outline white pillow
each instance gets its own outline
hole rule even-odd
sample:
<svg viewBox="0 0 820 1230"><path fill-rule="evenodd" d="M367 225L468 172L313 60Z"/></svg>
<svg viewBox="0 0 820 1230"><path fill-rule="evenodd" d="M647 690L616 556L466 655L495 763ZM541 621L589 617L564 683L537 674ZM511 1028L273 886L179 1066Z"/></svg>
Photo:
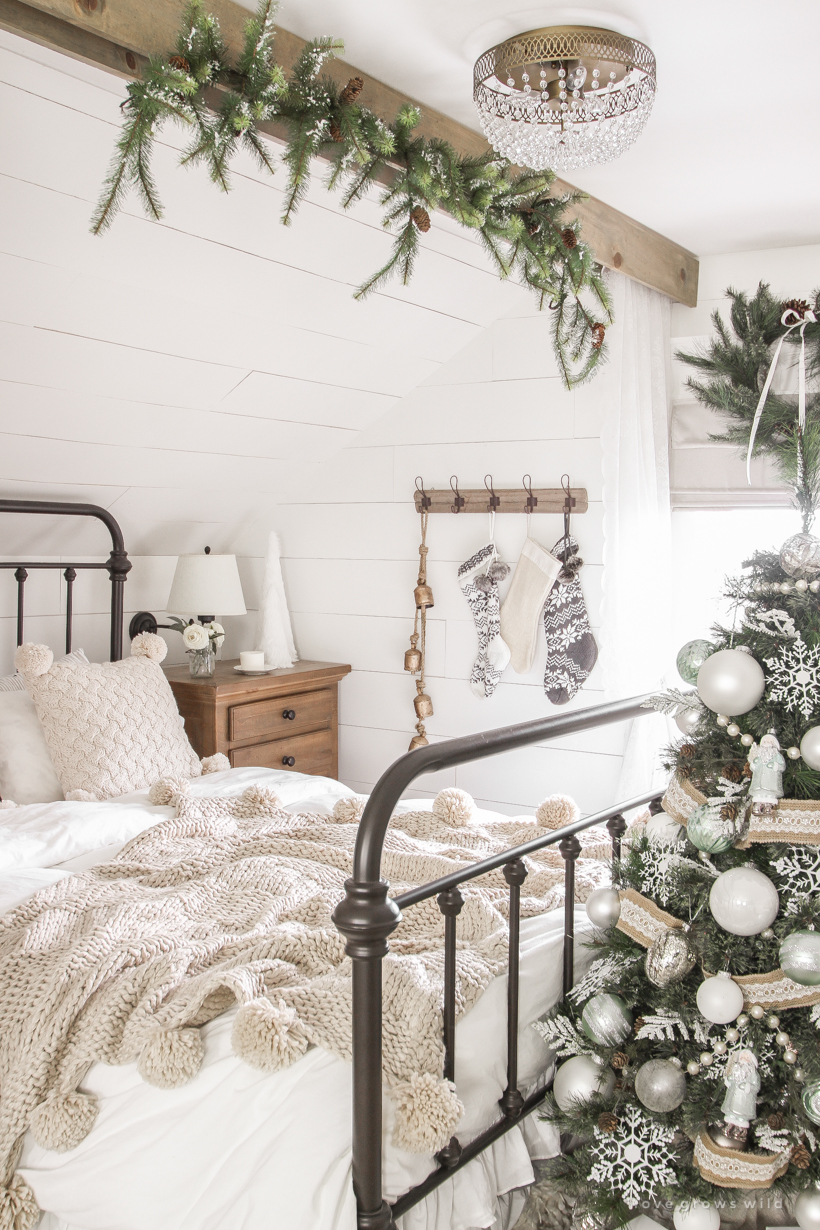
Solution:
<svg viewBox="0 0 820 1230"><path fill-rule="evenodd" d="M12 800L18 804L41 803L59 800L65 797L51 759L45 737L32 700L26 691L22 675L0 677L0 799ZM60 659L63 664L74 665L89 664L83 649L78 649Z"/></svg>
<svg viewBox="0 0 820 1230"><path fill-rule="evenodd" d="M58 777L66 794L81 792L82 797L104 799L150 787L160 776L194 777L201 774L200 762L179 723L177 706L169 684L159 664L168 651L164 639L148 633L138 635L131 644L132 657L118 662L82 665L55 663L47 645L24 644L17 649L15 663L32 697Z"/></svg>

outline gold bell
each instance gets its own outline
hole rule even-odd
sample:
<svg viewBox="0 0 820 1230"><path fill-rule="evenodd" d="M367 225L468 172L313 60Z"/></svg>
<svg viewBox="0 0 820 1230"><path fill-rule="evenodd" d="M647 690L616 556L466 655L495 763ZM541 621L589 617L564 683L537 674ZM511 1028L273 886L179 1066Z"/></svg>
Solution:
<svg viewBox="0 0 820 1230"><path fill-rule="evenodd" d="M432 716L434 711L432 701L430 696L424 692L420 692L416 696L413 701L417 717L421 719Z"/></svg>
<svg viewBox="0 0 820 1230"><path fill-rule="evenodd" d="M428 745L428 741L424 735L416 734L411 740L409 746L408 751L416 750L418 748Z"/></svg>
<svg viewBox="0 0 820 1230"><path fill-rule="evenodd" d="M417 609L430 608L434 606L433 594L431 588L426 584L418 584L414 591L415 604Z"/></svg>
<svg viewBox="0 0 820 1230"><path fill-rule="evenodd" d="M421 652L417 649L418 638L418 633L413 633L410 638L411 646L405 653L404 658L404 670L413 673L418 673L421 668Z"/></svg>

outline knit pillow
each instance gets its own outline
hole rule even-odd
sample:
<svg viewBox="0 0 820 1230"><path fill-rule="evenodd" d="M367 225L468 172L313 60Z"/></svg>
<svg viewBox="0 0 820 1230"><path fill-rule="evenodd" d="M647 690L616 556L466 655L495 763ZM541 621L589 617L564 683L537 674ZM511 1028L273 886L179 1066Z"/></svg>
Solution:
<svg viewBox="0 0 820 1230"><path fill-rule="evenodd" d="M45 645L23 644L16 652L15 663L35 704L56 772L66 795L79 790L99 800L147 788L161 775L199 776L201 765L183 730L171 688L159 664L168 650L162 637L143 633L132 641L130 660L83 666L54 663L52 651Z"/></svg>

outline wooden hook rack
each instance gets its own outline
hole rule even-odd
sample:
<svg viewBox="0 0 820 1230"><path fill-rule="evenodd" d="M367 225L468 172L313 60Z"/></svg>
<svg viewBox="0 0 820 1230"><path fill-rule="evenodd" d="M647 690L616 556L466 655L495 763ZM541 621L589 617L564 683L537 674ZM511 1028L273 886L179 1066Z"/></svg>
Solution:
<svg viewBox="0 0 820 1230"><path fill-rule="evenodd" d="M535 488L526 482L516 489L494 489L491 478L487 476L484 489L460 489L454 475L448 489L425 488L420 479L416 479L415 508L417 512L458 514L462 513L485 514L489 512L525 514L532 513L560 514L570 512L574 515L588 511L587 489L566 486L555 488Z"/></svg>

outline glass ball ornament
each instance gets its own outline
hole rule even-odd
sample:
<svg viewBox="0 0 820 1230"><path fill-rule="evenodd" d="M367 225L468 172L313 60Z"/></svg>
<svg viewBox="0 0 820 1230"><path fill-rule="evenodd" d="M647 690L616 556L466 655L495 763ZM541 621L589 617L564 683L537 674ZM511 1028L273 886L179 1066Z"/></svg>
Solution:
<svg viewBox="0 0 820 1230"><path fill-rule="evenodd" d="M800 748L796 746L792 746L787 749L786 752L787 757L792 760L796 760L800 759L801 755Z"/></svg>
<svg viewBox="0 0 820 1230"><path fill-rule="evenodd" d="M711 912L716 922L728 933L743 936L757 935L773 923L779 910L779 900L776 888L770 879L752 865L743 865L721 873L715 880L710 891L709 903Z"/></svg>
<svg viewBox="0 0 820 1230"><path fill-rule="evenodd" d="M694 733L697 728L701 718L702 711L695 709L685 709L675 715L674 720L676 727L685 735L690 735Z"/></svg>
<svg viewBox="0 0 820 1230"><path fill-rule="evenodd" d="M607 1097L613 1092L615 1084L615 1073L594 1057L578 1055L567 1059L557 1070L553 1084L553 1093L557 1104L561 1110L568 1112L578 1103L589 1101L596 1094Z"/></svg>
<svg viewBox="0 0 820 1230"><path fill-rule="evenodd" d="M698 1010L704 1018L714 1024L726 1024L736 1019L743 1008L743 993L741 988L726 971L721 971L715 976L706 978L699 986L696 998Z"/></svg>
<svg viewBox="0 0 820 1230"><path fill-rule="evenodd" d="M689 816L686 828L686 834L689 840L697 849L710 854L720 853L732 847L735 839L734 824L725 821L706 803L696 807Z"/></svg>
<svg viewBox="0 0 820 1230"><path fill-rule="evenodd" d="M808 729L802 737L799 748L800 753L807 766L814 770L820 770L820 727L815 726Z"/></svg>
<svg viewBox="0 0 820 1230"><path fill-rule="evenodd" d="M820 540L811 535L804 533L799 533L789 538L781 547L779 559L782 570L792 577L810 580L820 575Z"/></svg>
<svg viewBox="0 0 820 1230"><path fill-rule="evenodd" d="M625 1002L619 995L606 992L601 992L592 996L583 1009L581 1016L582 1028L590 1040L602 1046L615 1046L622 1042L632 1030L633 1016Z"/></svg>
<svg viewBox="0 0 820 1230"><path fill-rule="evenodd" d="M587 899L586 904L587 917L592 924L602 930L606 930L618 923L621 908L618 890L612 887L603 887L593 891Z"/></svg>
<svg viewBox="0 0 820 1230"><path fill-rule="evenodd" d="M709 656L699 670L697 678L697 691L706 707L718 714L734 716L747 713L757 705L765 691L765 676L759 663L749 654L736 649L719 650Z"/></svg>
<svg viewBox="0 0 820 1230"><path fill-rule="evenodd" d="M648 979L655 987L664 988L679 980L691 971L697 961L697 952L688 933L682 928L669 928L658 936L648 950L645 960L645 971Z"/></svg>
<svg viewBox="0 0 820 1230"><path fill-rule="evenodd" d="M799 1193L794 1203L794 1216L801 1230L820 1230L820 1191L815 1185ZM812 1121L818 1123L817 1118Z"/></svg>
<svg viewBox="0 0 820 1230"><path fill-rule="evenodd" d="M809 930L801 930L792 933L784 939L780 946L779 955L779 963L784 973L796 983L807 986L820 986L820 932Z"/></svg>
<svg viewBox="0 0 820 1230"><path fill-rule="evenodd" d="M684 829L673 817L662 811L654 815L650 815L645 824L644 832L649 841L661 845L667 846L674 845L683 839L685 833Z"/></svg>
<svg viewBox="0 0 820 1230"><path fill-rule="evenodd" d="M715 650L716 646L711 642L705 639L695 639L684 644L678 652L676 659L676 664L679 675L685 683L692 685L696 683L699 670L705 661Z"/></svg>
<svg viewBox="0 0 820 1230"><path fill-rule="evenodd" d="M675 1230L719 1230L720 1224L720 1215L715 1205L699 1200L692 1200L677 1204L673 1212L673 1222Z"/></svg>
<svg viewBox="0 0 820 1230"><path fill-rule="evenodd" d="M820 1127L820 1080L815 1079L805 1084L801 1097L803 1109L809 1120Z"/></svg>
<svg viewBox="0 0 820 1230"><path fill-rule="evenodd" d="M666 1059L655 1059L643 1063L638 1069L635 1076L635 1096L649 1110L656 1113L666 1113L675 1109L683 1102L686 1094L686 1080L682 1071Z"/></svg>

